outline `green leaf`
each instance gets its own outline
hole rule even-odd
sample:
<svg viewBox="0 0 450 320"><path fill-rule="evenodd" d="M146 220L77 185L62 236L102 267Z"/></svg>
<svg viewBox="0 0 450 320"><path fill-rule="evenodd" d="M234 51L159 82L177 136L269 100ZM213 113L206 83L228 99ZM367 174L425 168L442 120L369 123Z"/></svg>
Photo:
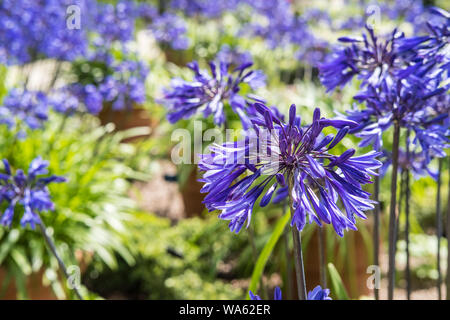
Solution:
<svg viewBox="0 0 450 320"><path fill-rule="evenodd" d="M328 269L332 284L333 291L332 292L337 298L339 300L350 300L344 285L340 276L337 270L333 264L332 263L328 263Z"/></svg>
<svg viewBox="0 0 450 320"><path fill-rule="evenodd" d="M261 252L254 267L249 288L250 291L255 292L258 284L263 273L266 264L275 246L283 232L287 224L290 219L290 213L286 213L281 219L279 219L268 241ZM249 299L249 297L246 298Z"/></svg>

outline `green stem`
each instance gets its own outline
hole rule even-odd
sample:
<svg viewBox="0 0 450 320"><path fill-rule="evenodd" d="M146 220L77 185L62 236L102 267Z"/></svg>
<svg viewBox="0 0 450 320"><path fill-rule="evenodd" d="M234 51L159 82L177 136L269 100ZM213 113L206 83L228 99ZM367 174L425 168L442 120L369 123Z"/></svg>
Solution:
<svg viewBox="0 0 450 320"><path fill-rule="evenodd" d="M62 271L66 279L69 280L70 278L66 267L64 263L57 252L56 248L52 240L47 233L46 228L44 223L41 218L40 224L39 222L39 227L45 240L47 244L49 249L56 259L60 268ZM81 295L76 286L73 286L72 290L73 289L75 293L79 300L83 300L82 296Z"/></svg>
<svg viewBox="0 0 450 320"><path fill-rule="evenodd" d="M442 296L441 287L442 281L440 261L440 245L442 233L442 227L441 204L441 174L443 161L441 157L439 160L438 175L437 187L436 208L436 219L437 253L437 265L438 277L437 282L438 300L442 300Z"/></svg>
<svg viewBox="0 0 450 320"><path fill-rule="evenodd" d="M408 168L405 172L405 232L405 240L406 246L405 250L406 256L406 263L405 272L407 295L407 299L410 300L411 298L411 285L410 262L410 257L409 238L410 220L409 222L410 210L410 173ZM410 153L409 144L409 140L410 130L408 129L406 137L406 149L407 163L409 164Z"/></svg>
<svg viewBox="0 0 450 320"><path fill-rule="evenodd" d="M306 300L307 296L306 289L306 285L304 267L302 248L301 241L301 236L296 226L291 227L293 239L294 248L295 264L296 278L297 282L298 296L300 300ZM289 194L290 206L291 218L293 217L294 213L292 194L293 186L293 176L288 177L289 185Z"/></svg>
<svg viewBox="0 0 450 320"><path fill-rule="evenodd" d="M374 230L373 234L374 248L374 265L379 266L379 262L380 240L380 208L379 199L380 183L380 179L378 175L376 175L374 183L374 199L376 202L374 209ZM374 288L374 294L375 300L379 300L379 288Z"/></svg>
<svg viewBox="0 0 450 320"><path fill-rule="evenodd" d="M396 119L394 122L393 144L392 157L392 164L391 191L390 207L389 228L389 257L388 280L388 299L392 301L394 297L395 277L395 244L396 218L397 214L396 210L397 202L397 184L398 162L399 143L400 129L399 123Z"/></svg>

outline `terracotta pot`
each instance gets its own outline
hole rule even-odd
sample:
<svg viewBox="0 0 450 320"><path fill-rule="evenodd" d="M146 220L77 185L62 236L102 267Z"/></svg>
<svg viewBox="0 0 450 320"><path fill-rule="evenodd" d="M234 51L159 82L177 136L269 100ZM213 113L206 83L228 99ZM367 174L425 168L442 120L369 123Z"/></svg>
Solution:
<svg viewBox="0 0 450 320"><path fill-rule="evenodd" d="M196 169L191 171L191 172L187 180L185 185L182 189L181 192L184 204L186 217L193 217L200 216L205 209L205 205L201 202L204 200L205 194L199 193L203 185L202 183L197 181L198 179L198 174Z"/></svg>
<svg viewBox="0 0 450 320"><path fill-rule="evenodd" d="M42 281L45 270L42 269L37 272L33 273L26 278L26 284L27 298L31 300L56 300L57 298L52 289L51 286L45 286ZM75 253L76 258L82 274L85 272L88 266L91 261L94 253L85 251L77 250ZM14 279L11 279L5 292L5 295L0 298L6 300L17 300L17 288ZM6 280L7 276L7 272L4 268L0 268L0 286Z"/></svg>
<svg viewBox="0 0 450 320"><path fill-rule="evenodd" d="M335 265L341 277L351 299L356 299L363 295L370 295L371 291L365 283L370 275L366 273L367 268L370 264L367 250L364 243L363 238L360 232L347 231L343 239L337 242L334 248L333 261L326 261L326 263L331 262ZM320 284L319 251L319 243L317 230L315 230L310 239L305 254L305 276L307 280L307 290L311 290L316 286ZM340 260L339 255L339 248L342 244L340 241L346 241L347 248L352 248L344 258ZM329 276L326 283L330 289L331 285ZM325 235L325 243L326 241L326 233ZM328 276L328 268L326 272Z"/></svg>
<svg viewBox="0 0 450 320"><path fill-rule="evenodd" d="M169 47L164 49L164 53L167 61L176 64L177 66L184 67L191 61L192 61L192 53L190 50L186 50L182 51L172 49Z"/></svg>
<svg viewBox="0 0 450 320"><path fill-rule="evenodd" d="M116 131L119 131L139 127L146 127L153 128L157 126L156 120L150 118L148 110L136 107L130 110L112 110L109 106L105 106L102 110L98 116L102 125L109 123L114 123ZM140 138L148 137L150 135L142 135L126 139L122 142L131 142L136 140Z"/></svg>
<svg viewBox="0 0 450 320"><path fill-rule="evenodd" d="M26 288L29 299L34 300L53 300L57 299L52 290L50 286L43 286L42 279L44 271L42 269L40 272L34 273L27 277L26 284ZM17 300L17 290L14 279L11 280L2 299L9 300ZM7 272L2 268L0 268L0 283L4 284L2 283L6 280Z"/></svg>

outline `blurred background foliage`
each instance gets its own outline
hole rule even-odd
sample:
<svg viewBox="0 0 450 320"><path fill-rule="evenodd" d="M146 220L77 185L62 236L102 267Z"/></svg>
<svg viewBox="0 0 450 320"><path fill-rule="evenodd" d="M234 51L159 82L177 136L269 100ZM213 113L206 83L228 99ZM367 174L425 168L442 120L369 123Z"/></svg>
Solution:
<svg viewBox="0 0 450 320"><path fill-rule="evenodd" d="M5 126L0 125L0 158L8 158L14 168L26 167L38 154L50 161L50 172L68 178L68 183L49 186L55 205L55 212L42 213L42 219L50 229L59 251L68 265L80 265L82 272L83 292L91 298L180 299L246 299L257 256L252 250L246 231L236 235L228 231L226 222L217 219L216 214L203 212L201 216L177 221L143 210L129 195L133 183L150 181L155 177L154 163L169 158L172 147L171 134L175 128L193 129L193 119L170 125L165 119L165 110L158 102L164 89L174 77L192 78L192 73L184 64L197 59L203 68L223 47L238 48L251 54L256 69L262 69L267 77L267 86L256 93L286 113L291 103L297 104L299 112L306 122L311 119L313 108L319 107L328 118L350 107L357 85L350 86L334 94L326 94L317 77L317 70L309 64L295 58L296 47L271 48L260 38L240 36L238 30L247 22L257 19L249 9L237 12L226 12L220 17L208 19L200 16L187 17L187 35L191 43L186 50L175 50L157 42L139 29L132 43L151 70L145 84L147 100L141 107L146 110L151 122L150 126L117 131L112 124L102 124L96 116L85 114L67 117L52 112L43 130L27 130L25 139L21 139ZM57 263L48 253L39 233L32 230L13 227L0 229L0 275L0 297L7 294L11 283L15 285L17 298L30 298L29 278L36 273L41 286L51 287L56 298L70 298L71 294L58 272ZM427 288L436 277L434 228L436 184L429 176L412 183L411 216L413 272L417 288ZM361 238L352 238L353 232L348 232L345 239L327 238L328 258L342 273L353 274L355 266L348 263L348 257L355 243L363 243L367 266L371 259L371 220L358 222ZM264 268L264 284L270 298L275 285L281 285L284 292L288 292L286 246L292 239L281 236ZM340 21L364 15L364 9L354 1L296 1L299 11L304 13L310 8L321 9L328 13L332 21ZM271 236L274 225L283 215L282 205L263 209L255 207L253 224L256 252L260 253ZM83 67L86 61L80 60L73 63L60 74L65 82L77 75L77 81L93 81L94 70L105 66ZM333 45L341 35L359 34L360 30L333 30L323 21L311 19L311 29ZM19 68L0 65L0 103L10 88L20 81ZM390 197L387 179L382 179L381 198L383 213L383 237L387 238L387 205ZM396 25L411 33L411 26L401 17L393 20L383 16L379 27L388 30ZM357 138L348 135L334 152L338 153L357 144ZM358 293L357 285L344 280L348 291L356 298ZM443 175L442 195L447 195L448 175ZM400 238L398 256L402 265L404 241ZM125 139L141 135L148 137L123 144ZM447 1L432 1L436 5L449 9ZM441 258L446 261L446 243L442 244ZM310 226L304 231L313 239L314 227ZM238 117L228 127L240 129ZM212 122L204 121L204 129L213 127ZM307 239L304 244L306 257L309 248ZM178 179L184 175L180 169ZM357 151L363 154L368 148ZM384 144L391 145L390 138Z"/></svg>

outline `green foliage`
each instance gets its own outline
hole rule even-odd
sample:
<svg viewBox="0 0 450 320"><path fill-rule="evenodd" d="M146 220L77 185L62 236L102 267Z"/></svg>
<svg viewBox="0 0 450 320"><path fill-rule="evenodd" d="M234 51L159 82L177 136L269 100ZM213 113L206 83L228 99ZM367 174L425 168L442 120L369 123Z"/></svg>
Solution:
<svg viewBox="0 0 450 320"><path fill-rule="evenodd" d="M328 263L328 270L330 277L332 285L332 295L333 295L339 300L349 300L349 297L341 278L337 270L333 264L332 263Z"/></svg>
<svg viewBox="0 0 450 320"><path fill-rule="evenodd" d="M125 162L135 153L118 142L125 137L126 133L113 134L110 127L99 127L89 115L81 119L75 118L65 119L52 115L46 130L28 131L26 139L20 140L9 133L5 127L1 125L0 158L7 158L14 168L27 168L32 159L39 155L50 162L49 170L51 174L62 175L68 179L67 183L50 185L49 189L55 204L55 212L41 212L41 217L47 226L59 252L68 266L83 264L91 259L99 260L112 269L117 268L117 255L129 264L133 264L135 260L122 240L126 231L125 222L131 219L134 205L127 195L128 184L127 178L133 175L133 171ZM62 299L70 293L63 288L63 282L57 271L58 267L55 259L49 254L39 231L19 227L19 221L22 214L18 208L11 229L0 227L0 264L17 284L18 297L27 298L25 287L26 277L43 270L43 284L52 286L57 297ZM85 257L85 261L80 260L81 255Z"/></svg>
<svg viewBox="0 0 450 320"><path fill-rule="evenodd" d="M264 268L271 255L274 248L286 227L290 219L290 213L286 213L279 219L275 226L269 239L265 245L258 258L255 265L252 276L250 285L249 290L256 293L257 285L259 282L264 271Z"/></svg>
<svg viewBox="0 0 450 320"><path fill-rule="evenodd" d="M244 243L237 237L224 227L223 222L213 217L203 220L197 218L184 220L172 226L169 220L146 213L135 214L135 219L127 222L128 230L128 235L123 242L132 249L137 262L134 267L119 261L119 269L115 271L108 270L103 263L92 264L88 274L88 286L94 289L103 296L108 297L119 291L122 298L167 299L234 299L243 297L243 290L232 285L224 278L237 276L233 272L230 258L242 248Z"/></svg>

